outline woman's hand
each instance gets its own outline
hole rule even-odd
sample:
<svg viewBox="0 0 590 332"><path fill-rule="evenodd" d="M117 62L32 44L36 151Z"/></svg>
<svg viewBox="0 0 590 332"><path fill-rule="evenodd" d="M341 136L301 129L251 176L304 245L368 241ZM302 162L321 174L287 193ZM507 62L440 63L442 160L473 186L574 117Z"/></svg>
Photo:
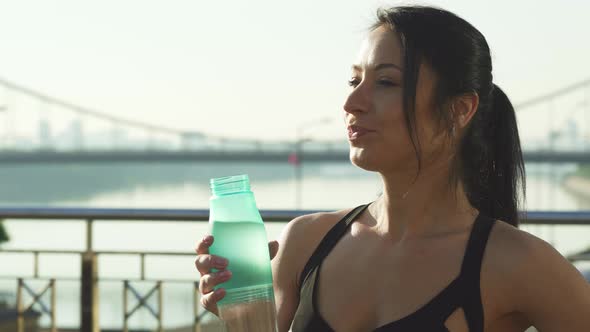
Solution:
<svg viewBox="0 0 590 332"><path fill-rule="evenodd" d="M197 257L195 263L197 269L201 276L199 284L199 290L201 294L201 303L204 308L217 316L218 314L217 302L221 300L225 295L225 289L221 288L213 291L214 287L221 283L228 281L231 277L231 271L227 270L228 260L219 256L209 254L209 248L213 243L214 239L212 235L207 235L198 243L196 249ZM279 245L277 241L270 241L268 245L269 247L270 258L273 259L277 254ZM211 272L212 267L218 270L215 274Z"/></svg>

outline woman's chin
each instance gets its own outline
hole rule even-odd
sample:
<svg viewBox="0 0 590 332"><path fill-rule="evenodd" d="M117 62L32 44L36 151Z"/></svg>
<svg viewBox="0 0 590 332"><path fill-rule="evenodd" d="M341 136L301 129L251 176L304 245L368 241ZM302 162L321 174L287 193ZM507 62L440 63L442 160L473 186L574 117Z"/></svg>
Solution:
<svg viewBox="0 0 590 332"><path fill-rule="evenodd" d="M370 153L366 149L351 147L349 153L349 157L352 164L362 169L369 171L378 171L379 167L378 158Z"/></svg>

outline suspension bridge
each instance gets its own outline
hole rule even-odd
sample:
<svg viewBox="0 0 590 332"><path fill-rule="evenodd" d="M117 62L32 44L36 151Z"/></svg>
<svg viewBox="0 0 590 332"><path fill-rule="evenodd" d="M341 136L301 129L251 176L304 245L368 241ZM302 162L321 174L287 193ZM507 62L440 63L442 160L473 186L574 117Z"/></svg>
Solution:
<svg viewBox="0 0 590 332"><path fill-rule="evenodd" d="M211 135L203 132L182 130L125 118L75 104L0 78L0 163L83 163L120 162L181 162L185 161L214 162L254 161L261 162L285 162L297 151L306 162L335 161L348 161L348 146L345 140L321 141L300 138L292 141L266 141L251 139L237 139ZM590 163L590 78L515 105L526 163ZM302 149L303 142L306 148Z"/></svg>

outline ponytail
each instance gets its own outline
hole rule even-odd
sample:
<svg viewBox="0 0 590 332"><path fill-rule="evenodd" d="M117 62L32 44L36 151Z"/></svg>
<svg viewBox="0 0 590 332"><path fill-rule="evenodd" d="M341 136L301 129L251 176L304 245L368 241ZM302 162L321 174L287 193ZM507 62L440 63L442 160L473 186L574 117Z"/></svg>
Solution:
<svg viewBox="0 0 590 332"><path fill-rule="evenodd" d="M494 84L489 109L480 109L476 114L462 141L460 155L464 186L471 204L479 210L482 214L505 221L514 226L518 226L518 208L520 199L518 189L522 190L523 199L525 194L525 170L514 108L506 95L498 86Z"/></svg>

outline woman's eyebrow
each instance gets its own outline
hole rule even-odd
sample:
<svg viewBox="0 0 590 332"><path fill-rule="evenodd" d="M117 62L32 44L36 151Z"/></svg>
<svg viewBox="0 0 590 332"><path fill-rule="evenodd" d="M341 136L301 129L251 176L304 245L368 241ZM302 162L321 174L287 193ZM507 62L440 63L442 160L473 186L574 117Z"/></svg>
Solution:
<svg viewBox="0 0 590 332"><path fill-rule="evenodd" d="M378 64L375 68L376 71L387 68L394 68L400 71L400 72L402 71L401 67L395 64L391 63L381 63L383 64Z"/></svg>
<svg viewBox="0 0 590 332"><path fill-rule="evenodd" d="M375 66L374 69L376 71L388 68L394 68L400 71L400 72L404 72L403 71L400 66L397 65L392 63L382 63ZM352 66L352 70L357 71L362 71L362 66L357 64L353 65Z"/></svg>

